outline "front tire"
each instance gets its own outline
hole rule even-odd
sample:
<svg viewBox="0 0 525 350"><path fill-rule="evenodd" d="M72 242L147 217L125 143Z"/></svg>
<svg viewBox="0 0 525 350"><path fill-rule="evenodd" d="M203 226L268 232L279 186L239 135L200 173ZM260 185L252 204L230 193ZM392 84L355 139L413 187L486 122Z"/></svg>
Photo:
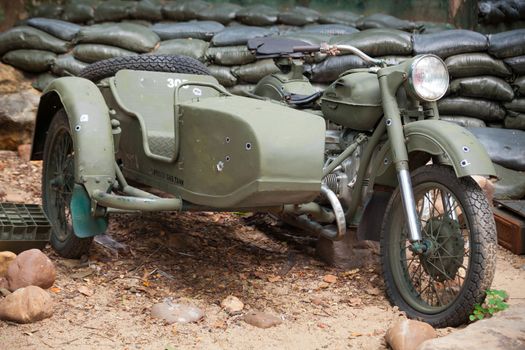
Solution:
<svg viewBox="0 0 525 350"><path fill-rule="evenodd" d="M42 196L43 208L52 226L51 244L57 253L63 257L76 259L88 253L93 237L83 238L77 237L73 231L70 203L75 179L73 142L66 112L62 109L56 113L51 122L45 142L43 158L42 189Z"/></svg>
<svg viewBox="0 0 525 350"><path fill-rule="evenodd" d="M485 291L490 287L494 275L496 258L496 230L493 215L485 195L475 181L470 177L457 178L454 172L450 167L438 165L420 167L412 173L412 182L417 211L420 220L423 239L431 245L427 253L419 254L412 252L408 239L405 215L400 196L399 188L394 191L386 210L381 235L381 258L386 290L391 302L407 313L410 318L420 319L436 327L458 326L468 321L468 317L476 303L481 303L485 297Z"/></svg>

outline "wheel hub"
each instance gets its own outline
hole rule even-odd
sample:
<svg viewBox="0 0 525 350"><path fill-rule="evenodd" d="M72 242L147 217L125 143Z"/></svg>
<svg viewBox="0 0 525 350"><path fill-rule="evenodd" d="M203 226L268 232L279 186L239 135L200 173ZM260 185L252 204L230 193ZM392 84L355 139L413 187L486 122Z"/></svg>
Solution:
<svg viewBox="0 0 525 350"><path fill-rule="evenodd" d="M426 224L423 231L425 232L425 239L429 248L425 253L420 256L423 267L426 273L438 282L442 282L454 278L463 261L465 242L460 229L458 222L447 217L443 218L431 218Z"/></svg>

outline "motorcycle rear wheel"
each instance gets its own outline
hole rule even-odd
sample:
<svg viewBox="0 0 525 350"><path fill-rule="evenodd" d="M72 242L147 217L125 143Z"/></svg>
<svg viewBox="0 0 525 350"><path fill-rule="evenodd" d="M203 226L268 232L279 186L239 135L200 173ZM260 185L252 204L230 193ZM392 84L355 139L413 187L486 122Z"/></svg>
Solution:
<svg viewBox="0 0 525 350"><path fill-rule="evenodd" d="M407 225L398 187L394 192L386 209L381 235L381 260L388 298L411 318L418 319L437 327L457 326L466 322L476 303L484 301L486 289L490 288L494 274L496 259L496 230L493 215L485 195L475 181L471 177L457 178L451 167L440 165L432 165L419 168L412 173L412 185L423 237L429 246L428 252L416 255L410 248L407 233Z"/></svg>

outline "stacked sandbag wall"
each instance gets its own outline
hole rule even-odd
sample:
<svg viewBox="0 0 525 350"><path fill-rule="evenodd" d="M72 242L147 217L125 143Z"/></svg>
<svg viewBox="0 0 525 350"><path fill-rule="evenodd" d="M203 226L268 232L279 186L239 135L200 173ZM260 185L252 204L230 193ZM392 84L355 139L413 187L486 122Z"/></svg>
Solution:
<svg viewBox="0 0 525 350"><path fill-rule="evenodd" d="M278 70L272 59L258 60L246 47L247 39L259 37L284 37L298 39L311 44L329 43L353 45L371 56L395 64L415 55L426 53L436 54L444 60L450 72L451 80L447 95L437 104L443 119L471 128L488 150L494 162L506 168L498 168L498 173L512 183L503 189L496 187L496 196L518 198L525 197L525 156L525 78L525 29L487 35L467 30L450 29L449 25L412 22L381 14L362 16L346 11L323 13L304 7L279 10L265 5L241 6L234 4L210 4L202 0L167 2L154 0L132 1L111 1L82 0L67 2L63 5L40 6L38 15L0 35L0 52L3 62L28 72L40 74L34 85L41 90L56 76L78 75L88 64L104 59L126 55L151 54L174 54L191 56L205 63L219 82L234 93L244 95L252 90L261 78ZM330 56L315 54L305 60L305 74L317 88L323 89L347 69L366 67L366 63L355 55Z"/></svg>

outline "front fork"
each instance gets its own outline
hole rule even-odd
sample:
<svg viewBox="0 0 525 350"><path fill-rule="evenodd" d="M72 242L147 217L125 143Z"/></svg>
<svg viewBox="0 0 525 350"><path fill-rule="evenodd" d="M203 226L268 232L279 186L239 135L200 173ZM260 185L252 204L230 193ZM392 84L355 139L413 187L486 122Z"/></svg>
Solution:
<svg viewBox="0 0 525 350"><path fill-rule="evenodd" d="M391 145L393 161L395 166L403 205L408 225L409 242L411 242L413 252L422 253L428 249L423 241L421 233L421 228L417 213L413 191L409 170L408 155L401 118L395 97L391 94L386 77L380 77L379 81L382 97L382 102L384 110L386 127L388 138Z"/></svg>

